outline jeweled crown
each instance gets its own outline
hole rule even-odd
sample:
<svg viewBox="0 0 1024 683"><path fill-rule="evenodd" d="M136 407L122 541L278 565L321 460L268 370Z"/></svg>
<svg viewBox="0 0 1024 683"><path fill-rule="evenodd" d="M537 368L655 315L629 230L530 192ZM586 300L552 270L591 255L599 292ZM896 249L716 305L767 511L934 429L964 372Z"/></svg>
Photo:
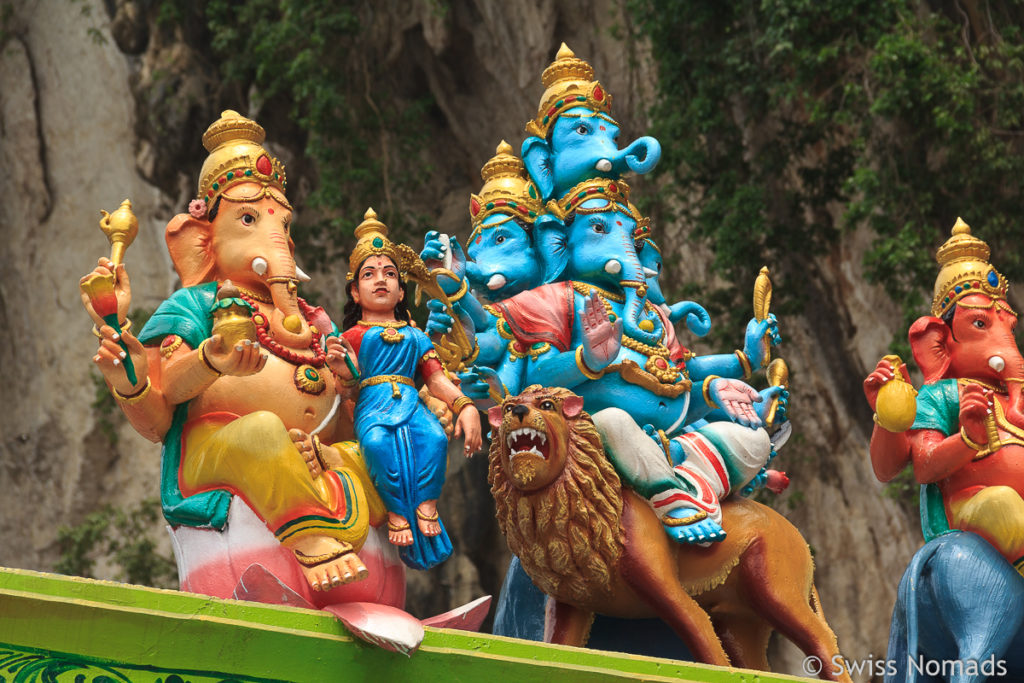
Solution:
<svg viewBox="0 0 1024 683"><path fill-rule="evenodd" d="M470 214L473 231L470 238L470 242L484 226L481 225L485 219L495 213L501 212L515 216L531 225L543 209L538 190L530 178L521 159L513 154L513 148L503 139L497 147L495 155L482 167L481 176L484 182L479 194L470 194Z"/></svg>
<svg viewBox="0 0 1024 683"><path fill-rule="evenodd" d="M970 294L984 294L995 300L1005 299L1008 288L1007 280L988 262L990 250L986 243L972 235L970 227L959 216L949 238L937 251L936 257L940 270L935 283L932 313L939 318L951 309L961 298Z"/></svg>
<svg viewBox="0 0 1024 683"><path fill-rule="evenodd" d="M391 259L396 266L401 267L397 246L387 238L388 228L377 217L376 213L372 208L368 208L364 215L364 219L360 225L355 228L355 235L358 240L350 256L350 267L346 277L347 282L354 280L359 268L364 261L371 256L385 256Z"/></svg>
<svg viewBox="0 0 1024 683"><path fill-rule="evenodd" d="M649 234L650 219L642 215L635 205L629 201L630 189L626 183L620 180L603 178L592 178L579 183L557 201L552 200L547 203L547 211L564 222L572 214L598 213L607 211L607 205L591 208L583 208L582 204L592 199L603 199L620 205L635 221L637 226L633 234L634 240L639 241Z"/></svg>
<svg viewBox="0 0 1024 683"><path fill-rule="evenodd" d="M572 50L563 42L554 61L545 70L542 75L542 83L546 89L541 98L536 117L526 124L526 132L530 135L545 138L557 118L566 110L576 106L583 106L610 116L611 97L594 77L594 71L589 63L576 57Z"/></svg>
<svg viewBox="0 0 1024 683"><path fill-rule="evenodd" d="M265 130L256 122L243 116L232 110L224 110L219 119L209 126L201 139L209 154L202 167L198 187L198 198L204 201L208 209L212 207L217 198L229 188L243 182L255 182L263 185L265 193L268 187L276 189L281 195L275 199L283 201L285 197L286 178L283 164L268 153L262 145L265 139Z"/></svg>

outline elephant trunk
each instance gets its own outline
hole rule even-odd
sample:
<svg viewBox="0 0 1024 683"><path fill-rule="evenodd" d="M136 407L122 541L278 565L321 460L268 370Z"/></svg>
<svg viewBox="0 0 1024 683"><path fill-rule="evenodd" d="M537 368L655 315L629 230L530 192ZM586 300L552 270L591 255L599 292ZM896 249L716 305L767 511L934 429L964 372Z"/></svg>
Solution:
<svg viewBox="0 0 1024 683"><path fill-rule="evenodd" d="M298 280L295 263L289 249L285 247L281 252L267 262L266 280L274 306L274 310L270 317L270 331L273 338L284 346L291 348L304 348L310 344L312 334L308 324L301 312L298 303L297 285Z"/></svg>
<svg viewBox="0 0 1024 683"><path fill-rule="evenodd" d="M636 140L624 149L612 160L612 169L617 175L621 176L628 172L639 174L644 174L652 171L660 159L661 153L660 143L654 138L649 136L644 136Z"/></svg>
<svg viewBox="0 0 1024 683"><path fill-rule="evenodd" d="M641 327L641 321L647 299L647 284L643 268L639 260L631 235L623 234L622 238L623 246L618 259L610 260L605 267L606 272L619 275L625 298L622 315L623 333L636 340L652 345L658 344L661 340L663 331L658 331L653 323L648 330Z"/></svg>
<svg viewBox="0 0 1024 683"><path fill-rule="evenodd" d="M710 317L706 309L698 303L690 301L683 301L672 306L672 314L671 318L674 323L677 320L685 318L685 322L689 331L698 337L707 335L711 327L711 322Z"/></svg>

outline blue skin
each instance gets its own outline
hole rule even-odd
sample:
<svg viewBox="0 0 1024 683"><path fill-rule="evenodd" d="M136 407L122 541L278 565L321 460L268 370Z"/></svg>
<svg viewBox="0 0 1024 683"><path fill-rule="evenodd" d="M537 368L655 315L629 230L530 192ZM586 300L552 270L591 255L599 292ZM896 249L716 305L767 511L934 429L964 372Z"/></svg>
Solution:
<svg viewBox="0 0 1024 683"><path fill-rule="evenodd" d="M561 197L577 184L587 179L599 177L617 179L629 172L643 174L652 171L662 156L660 145L654 137L644 136L622 149L618 149L619 125L605 115L598 115L589 108L580 106L568 109L559 116L551 127L546 140L531 135L523 142L521 156L530 175L545 200ZM603 171L597 167L602 160L610 162L610 167Z"/></svg>
<svg viewBox="0 0 1024 683"><path fill-rule="evenodd" d="M691 333L698 337L704 337L710 331L711 321L707 311L699 303L688 301L680 301L670 306L666 305L666 299L660 285L660 276L663 269L663 258L651 240L645 239L638 253L641 265L644 267L648 286L647 299L652 303L659 306L666 306L669 312L669 318L673 324L685 319L687 327Z"/></svg>

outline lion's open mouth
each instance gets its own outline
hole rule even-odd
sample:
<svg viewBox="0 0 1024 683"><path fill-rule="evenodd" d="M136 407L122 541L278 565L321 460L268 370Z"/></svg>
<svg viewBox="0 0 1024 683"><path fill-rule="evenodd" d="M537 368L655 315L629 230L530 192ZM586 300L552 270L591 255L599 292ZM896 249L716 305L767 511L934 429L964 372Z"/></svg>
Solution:
<svg viewBox="0 0 1024 683"><path fill-rule="evenodd" d="M532 454L546 460L548 456L548 448L547 437L544 433L529 427L522 427L509 432L506 439L511 456Z"/></svg>

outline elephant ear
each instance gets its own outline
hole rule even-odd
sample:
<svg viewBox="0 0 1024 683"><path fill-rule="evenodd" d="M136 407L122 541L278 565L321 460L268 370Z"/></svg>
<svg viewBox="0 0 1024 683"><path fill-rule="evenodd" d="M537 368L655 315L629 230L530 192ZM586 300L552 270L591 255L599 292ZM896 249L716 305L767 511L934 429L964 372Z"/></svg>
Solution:
<svg viewBox="0 0 1024 683"><path fill-rule="evenodd" d="M923 316L913 323L909 331L909 341L915 361L921 369L926 383L930 383L946 378L951 360L951 351L950 346L953 342L949 326L939 318L932 316Z"/></svg>
<svg viewBox="0 0 1024 683"><path fill-rule="evenodd" d="M552 197L554 190L553 159L550 142L535 136L530 136L524 140L521 150L521 154L524 164L541 195L542 200L546 201Z"/></svg>
<svg viewBox="0 0 1024 683"><path fill-rule="evenodd" d="M544 283L556 282L563 274L568 263L568 236L564 224L556 217L550 214L541 214L534 223L535 241L544 269Z"/></svg>
<svg viewBox="0 0 1024 683"><path fill-rule="evenodd" d="M188 214L178 214L169 222L165 231L165 238L172 261L184 288L211 281L216 280L215 261L212 249L212 225L208 220L196 219Z"/></svg>

